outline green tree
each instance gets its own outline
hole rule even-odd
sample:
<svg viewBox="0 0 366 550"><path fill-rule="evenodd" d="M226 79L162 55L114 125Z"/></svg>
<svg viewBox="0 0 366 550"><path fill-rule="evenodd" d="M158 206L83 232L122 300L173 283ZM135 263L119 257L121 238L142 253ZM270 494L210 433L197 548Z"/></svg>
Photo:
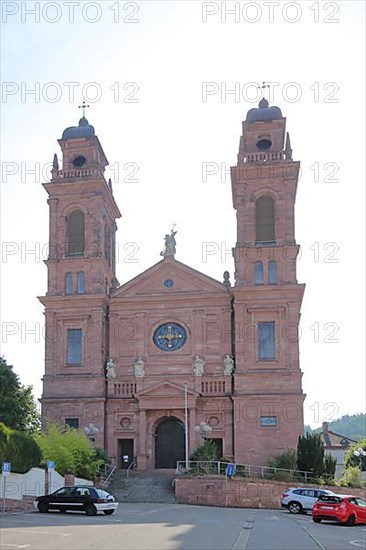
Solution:
<svg viewBox="0 0 366 550"><path fill-rule="evenodd" d="M299 436L297 450L297 465L299 470L312 472L314 477L321 477L324 470L324 446L319 434L311 433L313 434L307 433L306 436Z"/></svg>
<svg viewBox="0 0 366 550"><path fill-rule="evenodd" d="M277 468L291 470L297 470L297 455L296 450L292 449L286 449L281 455L272 458L268 460L268 465L274 468Z"/></svg>
<svg viewBox="0 0 366 550"><path fill-rule="evenodd" d="M12 471L19 473L25 473L33 467L39 466L41 459L41 450L33 437L23 432L11 429L0 422L0 461L10 462Z"/></svg>
<svg viewBox="0 0 366 550"><path fill-rule="evenodd" d="M202 445L195 448L191 455L190 460L195 461L218 461L217 452L217 448L214 442L209 439L205 439Z"/></svg>
<svg viewBox="0 0 366 550"><path fill-rule="evenodd" d="M96 479L100 465L104 463L104 459L99 457L99 453L91 447L88 439L82 430L78 430L68 427L61 427L54 423L50 422L44 432L35 436L38 443L42 451L42 457L44 461L53 460L56 464L56 470L62 475L69 471L80 477L84 477L90 479Z"/></svg>
<svg viewBox="0 0 366 550"><path fill-rule="evenodd" d="M334 479L335 474L336 470L337 459L334 457L329 453L325 453L324 460L324 473L327 477L329 479Z"/></svg>
<svg viewBox="0 0 366 550"><path fill-rule="evenodd" d="M359 457L354 455L355 450L357 453L359 448L366 452L366 438L363 438L356 443L350 446L345 453L344 460L345 467L346 469L352 466L356 466L361 467L361 471L366 471L366 456L362 456L362 453Z"/></svg>
<svg viewBox="0 0 366 550"><path fill-rule="evenodd" d="M25 386L20 383L18 375L13 371L13 367L7 364L6 360L0 356L0 421L10 428L29 433L34 433L39 429L40 421L39 415L37 411L37 407L32 394L32 386Z"/></svg>

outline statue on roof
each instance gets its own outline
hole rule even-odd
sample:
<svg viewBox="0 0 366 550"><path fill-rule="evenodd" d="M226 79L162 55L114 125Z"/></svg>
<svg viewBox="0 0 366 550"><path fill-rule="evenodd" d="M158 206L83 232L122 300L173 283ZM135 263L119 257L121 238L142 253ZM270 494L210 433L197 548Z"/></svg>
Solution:
<svg viewBox="0 0 366 550"><path fill-rule="evenodd" d="M165 246L164 250L160 253L160 255L166 257L171 256L169 257L174 257L174 256L176 252L176 244L175 235L178 233L172 229L170 235L169 234L165 235Z"/></svg>

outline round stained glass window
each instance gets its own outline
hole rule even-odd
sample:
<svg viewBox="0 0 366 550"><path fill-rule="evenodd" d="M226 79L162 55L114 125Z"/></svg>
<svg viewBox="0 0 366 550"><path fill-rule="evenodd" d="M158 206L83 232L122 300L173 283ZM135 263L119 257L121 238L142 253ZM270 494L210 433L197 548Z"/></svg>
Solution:
<svg viewBox="0 0 366 550"><path fill-rule="evenodd" d="M181 348L185 343L187 339L187 333L185 329L181 325L171 322L173 323L166 323L159 326L155 331L153 337L154 344L162 351L175 351Z"/></svg>

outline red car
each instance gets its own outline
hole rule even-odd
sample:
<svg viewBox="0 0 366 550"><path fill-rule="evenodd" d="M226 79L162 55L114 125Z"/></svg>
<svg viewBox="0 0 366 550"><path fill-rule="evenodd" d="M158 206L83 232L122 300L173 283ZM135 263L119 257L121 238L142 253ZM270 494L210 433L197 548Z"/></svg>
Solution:
<svg viewBox="0 0 366 550"><path fill-rule="evenodd" d="M315 504L312 513L314 522L319 523L323 520L332 520L347 525L353 525L362 523L366 523L366 501L363 499L358 497L346 495L335 495L322 495Z"/></svg>

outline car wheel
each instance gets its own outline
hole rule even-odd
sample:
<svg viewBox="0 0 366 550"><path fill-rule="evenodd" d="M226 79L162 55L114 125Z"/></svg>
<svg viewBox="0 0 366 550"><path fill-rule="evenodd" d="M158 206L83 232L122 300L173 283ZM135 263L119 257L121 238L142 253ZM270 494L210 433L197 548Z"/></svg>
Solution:
<svg viewBox="0 0 366 550"><path fill-rule="evenodd" d="M49 507L47 502L39 502L37 506L39 511L39 512L43 513L47 513L49 511Z"/></svg>
<svg viewBox="0 0 366 550"><path fill-rule="evenodd" d="M316 523L321 523L322 519L321 521L321 518L317 517L313 517L313 521Z"/></svg>
<svg viewBox="0 0 366 550"><path fill-rule="evenodd" d="M355 523L355 516L353 514L347 519L346 524L346 525L351 526L353 526Z"/></svg>
<svg viewBox="0 0 366 550"><path fill-rule="evenodd" d="M290 502L288 506L289 512L293 514L300 514L302 511L302 507L300 503L296 502Z"/></svg>
<svg viewBox="0 0 366 550"><path fill-rule="evenodd" d="M86 515L91 516L93 516L97 514L97 510L95 506L92 504L87 504L85 508Z"/></svg>

